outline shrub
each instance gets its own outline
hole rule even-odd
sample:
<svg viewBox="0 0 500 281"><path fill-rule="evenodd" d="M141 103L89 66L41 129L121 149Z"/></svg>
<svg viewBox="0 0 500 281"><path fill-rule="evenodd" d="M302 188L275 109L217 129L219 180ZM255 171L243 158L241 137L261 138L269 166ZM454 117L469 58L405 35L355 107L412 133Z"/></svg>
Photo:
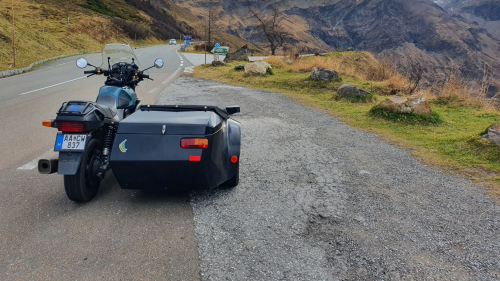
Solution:
<svg viewBox="0 0 500 281"><path fill-rule="evenodd" d="M380 117L400 123L421 124L435 124L442 123L443 121L438 113L434 112L430 115L424 115L408 113L395 113L383 108L379 108L375 107L371 108L370 113L371 115Z"/></svg>
<svg viewBox="0 0 500 281"><path fill-rule="evenodd" d="M114 18L110 21L114 24L119 27L132 39L136 38L140 40L148 38L151 34L150 30L140 24L123 20L123 19L118 18Z"/></svg>
<svg viewBox="0 0 500 281"><path fill-rule="evenodd" d="M204 51L205 49L205 45L206 47L207 52L210 52L214 47L215 49L215 45L211 43L202 43L204 44L200 44L194 45L194 50L197 51Z"/></svg>

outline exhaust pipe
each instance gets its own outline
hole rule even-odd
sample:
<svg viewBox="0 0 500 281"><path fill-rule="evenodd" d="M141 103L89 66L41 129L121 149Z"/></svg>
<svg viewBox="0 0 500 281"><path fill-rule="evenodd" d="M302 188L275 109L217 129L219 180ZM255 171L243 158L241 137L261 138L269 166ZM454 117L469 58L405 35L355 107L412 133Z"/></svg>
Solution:
<svg viewBox="0 0 500 281"><path fill-rule="evenodd" d="M48 159L50 160L44 159L40 159L38 162L38 169L39 173L44 174L50 174L57 173L58 169L58 159Z"/></svg>

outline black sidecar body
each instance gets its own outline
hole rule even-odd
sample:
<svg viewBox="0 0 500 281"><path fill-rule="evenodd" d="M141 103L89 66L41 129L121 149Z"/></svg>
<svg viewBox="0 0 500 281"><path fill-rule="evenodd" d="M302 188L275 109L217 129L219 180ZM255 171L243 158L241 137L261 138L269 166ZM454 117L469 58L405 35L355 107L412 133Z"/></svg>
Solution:
<svg viewBox="0 0 500 281"><path fill-rule="evenodd" d="M150 105L140 107L136 112L120 122L114 140L111 152L110 161L111 169L122 189L173 190L210 189L221 185L234 186L238 184L241 140L241 130L240 123L230 118L229 114L239 112L239 106L229 107L224 110L213 106L193 106L185 105L171 106Z"/></svg>

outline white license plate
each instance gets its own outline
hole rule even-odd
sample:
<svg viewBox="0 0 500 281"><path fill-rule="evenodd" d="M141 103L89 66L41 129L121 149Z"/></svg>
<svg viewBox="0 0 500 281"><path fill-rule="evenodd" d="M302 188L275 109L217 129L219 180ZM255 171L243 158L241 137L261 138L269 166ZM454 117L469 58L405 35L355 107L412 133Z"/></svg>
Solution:
<svg viewBox="0 0 500 281"><path fill-rule="evenodd" d="M57 137L55 146L54 150L57 151L64 150L79 151L83 151L85 148L87 137L87 135L65 134L58 134Z"/></svg>

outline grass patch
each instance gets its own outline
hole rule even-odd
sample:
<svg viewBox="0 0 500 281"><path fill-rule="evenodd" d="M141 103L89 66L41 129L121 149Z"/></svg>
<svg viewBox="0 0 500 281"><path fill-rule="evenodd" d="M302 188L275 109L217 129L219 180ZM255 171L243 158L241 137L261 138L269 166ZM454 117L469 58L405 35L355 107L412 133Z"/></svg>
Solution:
<svg viewBox="0 0 500 281"><path fill-rule="evenodd" d="M280 66L272 63L274 75L262 76L247 76L243 72L232 69L242 62L231 62L227 66L213 67L201 66L195 69L194 77L213 80L235 85L284 93L288 97L305 104L313 108L323 110L353 127L378 134L386 141L396 144L403 148L413 150L413 156L427 164L437 166L441 168L483 183L492 188L492 192L500 195L500 148L479 136L493 123L500 123L500 114L496 111L488 111L474 106L451 106L447 102L438 101L431 104L434 114L428 117L407 115L393 115L383 111L372 109L377 105L376 100L382 100L386 98L384 94L394 81L395 76L379 81L362 79L366 73L358 76L342 73L342 82L335 81L321 82L311 81L309 72L303 71L298 67L293 65L289 67L284 64ZM361 102L355 102L345 99L335 100L336 91L343 84L350 84L373 94L372 98ZM343 56L340 52L331 56ZM357 55L347 53L348 57Z"/></svg>
<svg viewBox="0 0 500 281"><path fill-rule="evenodd" d="M438 124L444 122L440 116L437 112L434 112L430 115L424 115L408 113L395 113L383 108L378 108L375 106L370 109L371 115L380 117L400 123L424 124Z"/></svg>
<svg viewBox="0 0 500 281"><path fill-rule="evenodd" d="M103 0L87 0L86 3L82 4L78 4L82 7L89 9L98 13L103 14L109 16L120 16L119 14L109 9L102 1Z"/></svg>

